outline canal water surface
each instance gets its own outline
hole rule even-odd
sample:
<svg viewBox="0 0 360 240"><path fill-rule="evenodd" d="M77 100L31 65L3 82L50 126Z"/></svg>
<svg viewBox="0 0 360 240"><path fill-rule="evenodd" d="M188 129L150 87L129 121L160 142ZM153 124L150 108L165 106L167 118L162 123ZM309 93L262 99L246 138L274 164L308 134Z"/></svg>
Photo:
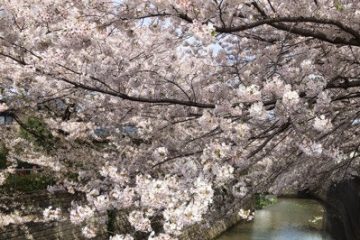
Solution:
<svg viewBox="0 0 360 240"><path fill-rule="evenodd" d="M256 211L255 216L255 220L252 222L239 224L230 229L218 238L218 240L332 240L323 230L323 226L324 208L320 203L314 200L290 198L279 198L278 202L261 210Z"/></svg>

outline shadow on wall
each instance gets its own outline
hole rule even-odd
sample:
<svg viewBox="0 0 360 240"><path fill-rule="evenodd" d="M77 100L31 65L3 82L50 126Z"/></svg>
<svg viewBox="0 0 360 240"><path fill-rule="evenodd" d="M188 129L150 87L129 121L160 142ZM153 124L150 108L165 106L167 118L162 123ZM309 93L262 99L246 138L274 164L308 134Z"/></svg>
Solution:
<svg viewBox="0 0 360 240"><path fill-rule="evenodd" d="M327 207L325 226L326 231L330 233L335 240L360 240L360 178L355 178L337 184L331 187L327 193L326 200L328 206Z"/></svg>
<svg viewBox="0 0 360 240"><path fill-rule="evenodd" d="M12 113L4 112L0 112L0 125L8 125L12 124L14 120L12 115L10 114Z"/></svg>

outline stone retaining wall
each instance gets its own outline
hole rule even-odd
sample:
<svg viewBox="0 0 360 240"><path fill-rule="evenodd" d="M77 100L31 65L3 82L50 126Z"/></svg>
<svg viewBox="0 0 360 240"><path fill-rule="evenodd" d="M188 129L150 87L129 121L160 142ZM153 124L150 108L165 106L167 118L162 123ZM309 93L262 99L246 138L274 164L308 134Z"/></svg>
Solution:
<svg viewBox="0 0 360 240"><path fill-rule="evenodd" d="M7 216L17 211L21 212L21 216L27 217L30 221L23 224L10 224L2 228L0 226L0 240L24 240L28 239L39 240L85 240L81 233L81 226L76 226L68 221L54 222L42 222L42 213L45 208L52 206L55 208L59 207L62 209L69 209L73 200L82 201L83 197L79 195L75 195L64 193L50 194L46 192L38 192L30 194L25 194L14 196L0 196L0 221L4 221ZM107 234L104 229L95 240L108 239Z"/></svg>
<svg viewBox="0 0 360 240"><path fill-rule="evenodd" d="M360 240L360 178L355 178L355 179L343 181L343 182L331 186L325 190L321 191L318 195L325 203L326 209L326 216L325 227L326 231L330 233L335 240Z"/></svg>
<svg viewBox="0 0 360 240"><path fill-rule="evenodd" d="M0 196L0 221L2 216L12 213L17 210L34 220L20 225L15 224L11 224L0 229L0 240L23 240L27 239L40 240L85 240L81 233L82 226L76 226L71 224L69 220L58 222L42 222L42 210L50 206L59 207L65 211L71 207L71 201L84 201L84 196L65 193L50 194L46 192L39 192L31 194L27 194L16 196ZM209 240L214 239L229 228L237 223L241 220L238 214L239 204L231 209L228 209L228 213L222 217L219 214L206 217L207 221L199 224L194 225L185 230L184 234L179 237L179 240ZM108 224L101 230L99 235L94 240L107 240L109 236L108 230L117 234L123 234L131 232L134 230L127 219L127 212L110 212ZM253 208L253 200L247 199L246 204L242 204L246 209ZM146 239L138 234L137 239ZM64 214L68 217L68 212Z"/></svg>
<svg viewBox="0 0 360 240"><path fill-rule="evenodd" d="M228 229L241 221L241 219L238 214L232 214L234 215L228 217L225 219L216 221L209 226L203 225L198 224L191 227L178 239L180 240L209 240L214 239L219 236Z"/></svg>
<svg viewBox="0 0 360 240"><path fill-rule="evenodd" d="M247 209L255 209L255 198L247 198L238 203L239 204L232 205L231 209L227 209L227 214L222 216L217 215L209 216L207 219L206 223L195 224L186 230L183 235L180 236L179 240L211 240L216 238L233 226L241 222L242 220L238 213L240 208ZM221 205L221 202L217 203Z"/></svg>

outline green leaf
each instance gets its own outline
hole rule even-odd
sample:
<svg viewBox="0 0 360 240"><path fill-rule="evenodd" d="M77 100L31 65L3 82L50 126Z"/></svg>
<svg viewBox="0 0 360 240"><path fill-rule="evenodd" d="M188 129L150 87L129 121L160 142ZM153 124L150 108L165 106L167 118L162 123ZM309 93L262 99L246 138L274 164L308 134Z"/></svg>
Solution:
<svg viewBox="0 0 360 240"><path fill-rule="evenodd" d="M340 12L344 10L344 6L342 4L340 0L334 0L334 3L336 10L340 11Z"/></svg>

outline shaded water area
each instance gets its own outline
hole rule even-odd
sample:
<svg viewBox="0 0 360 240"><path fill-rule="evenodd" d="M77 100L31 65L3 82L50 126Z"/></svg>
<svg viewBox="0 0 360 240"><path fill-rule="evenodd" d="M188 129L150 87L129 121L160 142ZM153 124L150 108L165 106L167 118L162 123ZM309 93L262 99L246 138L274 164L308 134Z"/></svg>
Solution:
<svg viewBox="0 0 360 240"><path fill-rule="evenodd" d="M253 222L241 223L230 229L218 238L217 240L332 240L323 230L323 220L325 212L324 208L318 201L307 199L285 198L279 198L278 202L261 210L256 211L255 215L255 219Z"/></svg>

